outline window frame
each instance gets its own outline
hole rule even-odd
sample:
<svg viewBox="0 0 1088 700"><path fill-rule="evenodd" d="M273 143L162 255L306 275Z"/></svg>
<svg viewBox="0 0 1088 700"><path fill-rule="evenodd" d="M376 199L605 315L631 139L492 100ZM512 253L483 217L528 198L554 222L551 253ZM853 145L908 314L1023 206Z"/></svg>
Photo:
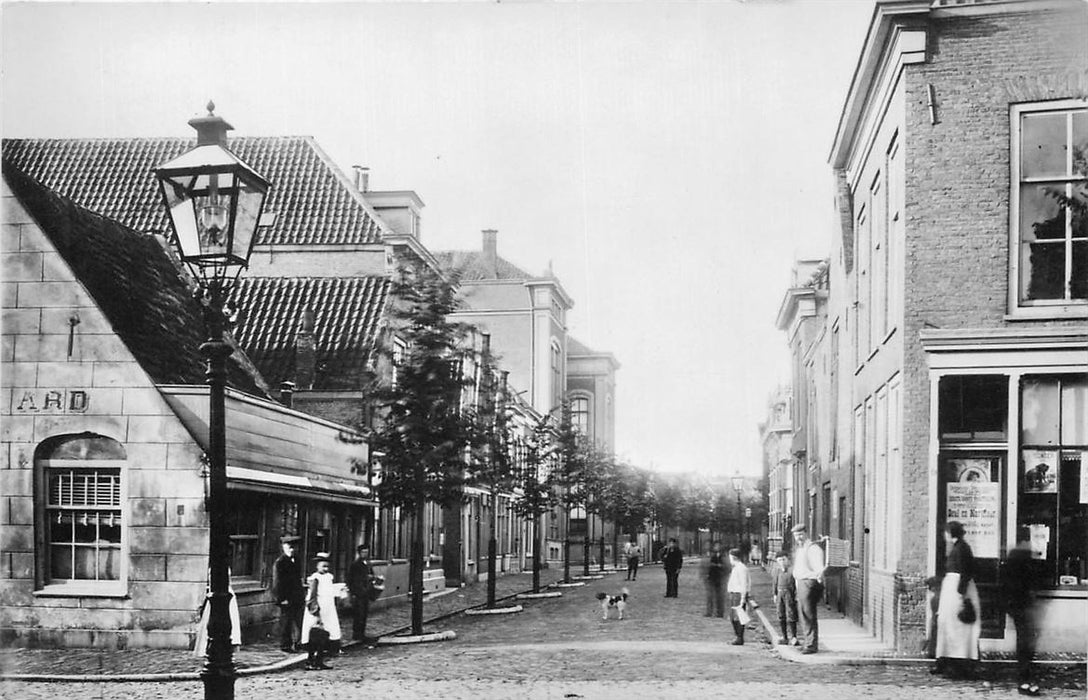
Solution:
<svg viewBox="0 0 1088 700"><path fill-rule="evenodd" d="M1009 201L1009 253L1007 317L1010 321L1020 318L1088 318L1088 299L1057 299L1021 300L1022 288L1021 274L1022 270L1020 218L1021 172L1021 122L1025 115L1043 113L1070 113L1082 110L1088 111L1088 100L1070 99L1016 104L1010 105L1010 178ZM1072 232L1067 229L1066 241L1066 276L1071 275L1071 258ZM1076 181L1071 173L1059 178L1037 178L1039 182L1062 180L1069 182ZM1088 185L1088 174L1083 181ZM1067 138L1073 137L1067 130Z"/></svg>
<svg viewBox="0 0 1088 700"><path fill-rule="evenodd" d="M35 559L37 571L34 596L122 597L127 596L129 547L128 500L128 457L112 459L79 459L51 457L49 452L35 458L34 470L37 481L35 511ZM62 505L51 506L48 493L50 471L74 469L115 472L118 482L118 504L107 509L112 513L116 511L119 522L119 543L115 548L117 559L117 579L54 579L51 575L51 540L49 524L52 514L66 508ZM102 435L89 435L85 437L110 439L124 452L123 443ZM71 510L97 510L94 506L78 507L73 504Z"/></svg>

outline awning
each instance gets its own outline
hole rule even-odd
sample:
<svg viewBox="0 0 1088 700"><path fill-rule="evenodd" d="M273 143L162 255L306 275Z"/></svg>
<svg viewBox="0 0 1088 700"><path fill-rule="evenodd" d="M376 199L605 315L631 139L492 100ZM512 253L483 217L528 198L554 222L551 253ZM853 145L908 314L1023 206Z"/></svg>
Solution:
<svg viewBox="0 0 1088 700"><path fill-rule="evenodd" d="M326 501L333 501L368 507L377 507L378 503L372 497L372 490L364 485L313 476L302 476L278 473L239 467L227 466L228 489L244 491L253 491Z"/></svg>

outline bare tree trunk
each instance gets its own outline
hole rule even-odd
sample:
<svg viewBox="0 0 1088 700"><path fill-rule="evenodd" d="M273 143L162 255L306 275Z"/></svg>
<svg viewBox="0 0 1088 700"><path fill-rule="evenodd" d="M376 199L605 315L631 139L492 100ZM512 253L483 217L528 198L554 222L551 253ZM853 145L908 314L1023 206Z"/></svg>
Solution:
<svg viewBox="0 0 1088 700"><path fill-rule="evenodd" d="M416 498L413 526L412 547L409 576L409 587L412 604L411 626L413 635L423 635L423 572L424 564L423 560L424 552L424 512L425 502L421 493Z"/></svg>

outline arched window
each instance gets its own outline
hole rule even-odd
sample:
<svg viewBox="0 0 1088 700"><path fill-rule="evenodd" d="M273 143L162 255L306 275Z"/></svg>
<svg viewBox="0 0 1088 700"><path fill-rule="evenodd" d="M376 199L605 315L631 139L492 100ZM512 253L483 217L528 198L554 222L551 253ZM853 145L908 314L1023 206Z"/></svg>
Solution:
<svg viewBox="0 0 1088 700"><path fill-rule="evenodd" d="M589 398L579 396L574 397L570 400L571 420L572 426L583 435L590 436L590 409Z"/></svg>
<svg viewBox="0 0 1088 700"><path fill-rule="evenodd" d="M123 512L122 503L122 469L126 456L123 445L107 437L86 433L52 438L42 443L37 450L35 459L39 488L39 541L43 548L39 553L42 586L94 582L121 581Z"/></svg>

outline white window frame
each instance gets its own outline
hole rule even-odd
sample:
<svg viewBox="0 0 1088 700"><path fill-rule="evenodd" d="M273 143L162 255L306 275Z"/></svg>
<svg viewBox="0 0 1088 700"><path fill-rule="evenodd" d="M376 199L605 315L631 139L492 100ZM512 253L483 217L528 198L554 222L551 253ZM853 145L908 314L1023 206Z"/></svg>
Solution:
<svg viewBox="0 0 1088 700"><path fill-rule="evenodd" d="M93 459L87 460L46 458L36 460L35 469L40 470L43 492L43 497L38 506L38 521L43 529L40 540L44 549L36 554L45 577L34 595L62 596L115 597L127 595L128 559L128 525L127 459ZM120 521L120 543L117 549L118 575L117 579L76 579L52 580L48 561L50 556L50 540L48 530L48 521L52 513L69 509L65 506L50 506L43 489L47 489L50 470L62 470L71 468L110 471L116 471L119 483L119 504L110 511L117 510ZM80 511L97 510L97 506L73 507Z"/></svg>
<svg viewBox="0 0 1088 700"><path fill-rule="evenodd" d="M1021 118L1027 114L1049 112L1066 112L1088 108L1088 100L1058 100L1046 102L1015 104L1010 107L1010 171L1008 305L1008 319L1013 320L1019 318L1088 318L1088 300L1056 299L1026 300L1021 302L1021 263L1020 204ZM1067 251L1066 256L1067 274L1071 267L1071 239L1067 237ZM1067 130L1067 140L1072 137Z"/></svg>

